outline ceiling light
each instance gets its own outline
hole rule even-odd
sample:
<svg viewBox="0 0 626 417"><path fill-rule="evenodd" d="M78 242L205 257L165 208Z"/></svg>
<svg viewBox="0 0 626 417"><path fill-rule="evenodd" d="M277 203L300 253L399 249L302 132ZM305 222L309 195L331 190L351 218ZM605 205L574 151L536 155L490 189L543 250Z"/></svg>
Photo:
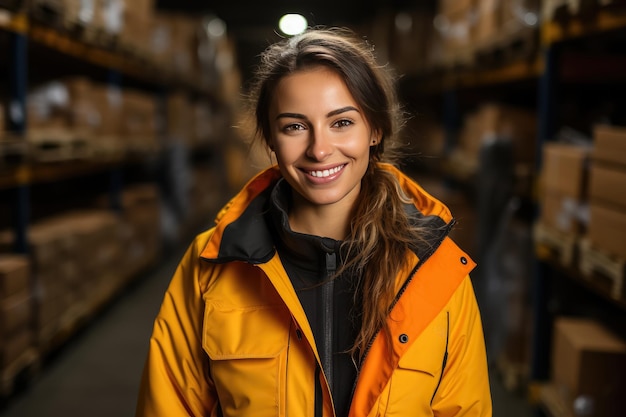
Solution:
<svg viewBox="0 0 626 417"><path fill-rule="evenodd" d="M225 22L221 19L216 17L210 17L206 25L206 29L209 35L216 38L222 37L226 32L226 26Z"/></svg>
<svg viewBox="0 0 626 417"><path fill-rule="evenodd" d="M284 34L289 35L294 35L299 34L305 31L307 27L308 23L305 17L299 14L286 14L280 18L279 23L279 28Z"/></svg>

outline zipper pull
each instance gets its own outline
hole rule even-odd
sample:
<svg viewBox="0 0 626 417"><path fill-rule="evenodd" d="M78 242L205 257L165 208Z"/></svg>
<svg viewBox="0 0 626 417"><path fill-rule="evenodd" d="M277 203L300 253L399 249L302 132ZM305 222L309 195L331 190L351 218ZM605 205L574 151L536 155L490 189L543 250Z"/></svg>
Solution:
<svg viewBox="0 0 626 417"><path fill-rule="evenodd" d="M334 252L330 253L326 253L326 267L327 277L330 278L336 273L337 264L336 259L336 254L337 253Z"/></svg>

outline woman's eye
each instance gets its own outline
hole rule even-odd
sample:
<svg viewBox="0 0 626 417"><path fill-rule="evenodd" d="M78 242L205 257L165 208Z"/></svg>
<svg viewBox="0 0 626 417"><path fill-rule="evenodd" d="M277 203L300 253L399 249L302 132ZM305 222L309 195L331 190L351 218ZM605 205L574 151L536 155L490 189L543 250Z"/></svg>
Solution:
<svg viewBox="0 0 626 417"><path fill-rule="evenodd" d="M304 126L300 124L290 124L283 127L283 131L288 132L303 130L304 128Z"/></svg>
<svg viewBox="0 0 626 417"><path fill-rule="evenodd" d="M346 119L343 119L336 121L334 124L335 127L339 127L340 128L349 126L353 124L354 123L350 120Z"/></svg>

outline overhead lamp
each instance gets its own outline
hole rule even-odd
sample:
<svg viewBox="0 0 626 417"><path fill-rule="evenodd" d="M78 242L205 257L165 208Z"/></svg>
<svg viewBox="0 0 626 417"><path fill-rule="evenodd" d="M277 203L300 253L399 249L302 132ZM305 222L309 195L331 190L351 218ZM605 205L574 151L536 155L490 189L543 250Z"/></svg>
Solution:
<svg viewBox="0 0 626 417"><path fill-rule="evenodd" d="M212 16L207 19L206 26L206 31L211 37L218 38L223 37L226 32L226 23L222 19Z"/></svg>
<svg viewBox="0 0 626 417"><path fill-rule="evenodd" d="M279 28L284 34L292 36L299 34L305 31L307 27L308 23L305 17L299 14L286 14L280 18L279 23Z"/></svg>

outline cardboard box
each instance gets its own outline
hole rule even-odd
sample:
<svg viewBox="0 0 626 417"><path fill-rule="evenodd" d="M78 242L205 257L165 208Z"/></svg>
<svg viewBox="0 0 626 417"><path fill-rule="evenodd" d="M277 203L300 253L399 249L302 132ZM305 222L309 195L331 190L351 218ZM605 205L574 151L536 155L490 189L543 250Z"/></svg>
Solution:
<svg viewBox="0 0 626 417"><path fill-rule="evenodd" d="M53 323L58 323L66 312L70 307L72 302L76 301L72 295L68 293L65 285L58 285L42 288L35 301L35 326L39 332Z"/></svg>
<svg viewBox="0 0 626 417"><path fill-rule="evenodd" d="M626 165L626 127L622 127L606 125L599 125L594 128L593 134L594 146L593 154L592 155L594 160Z"/></svg>
<svg viewBox="0 0 626 417"><path fill-rule="evenodd" d="M595 162L591 164L589 190L589 198L591 202L596 202L601 204L614 205L618 208L626 209L626 193L620 192L626 189L626 164L624 167L618 166L605 166Z"/></svg>
<svg viewBox="0 0 626 417"><path fill-rule="evenodd" d="M0 300L0 337L6 339L26 328L30 329L33 323L33 299L30 291L26 290L21 292L3 300Z"/></svg>
<svg viewBox="0 0 626 417"><path fill-rule="evenodd" d="M534 161L535 157L535 150L537 122L536 112L524 108L505 105L498 103L489 103L482 106L479 111L482 125L483 136L495 136L502 139L510 140L513 148L513 154L515 162L524 162L529 163Z"/></svg>
<svg viewBox="0 0 626 417"><path fill-rule="evenodd" d="M544 188L551 191L556 191L565 196L571 197L577 200L585 200L586 194L590 148L581 146L552 142L543 145L543 163L542 176Z"/></svg>
<svg viewBox="0 0 626 417"><path fill-rule="evenodd" d="M27 257L24 255L16 255L4 254L0 256L0 299L6 298L30 287L30 264Z"/></svg>
<svg viewBox="0 0 626 417"><path fill-rule="evenodd" d="M458 11L471 11L476 5L476 0L440 0L438 3L439 13L445 14L454 13Z"/></svg>
<svg viewBox="0 0 626 417"><path fill-rule="evenodd" d="M540 220L542 224L559 231L572 234L580 234L586 227L585 215L587 208L583 202L558 192L550 190L542 190L540 201L541 209Z"/></svg>
<svg viewBox="0 0 626 417"><path fill-rule="evenodd" d="M476 20L472 29L472 35L473 41L479 44L485 43L489 44L495 41L498 35L502 25L502 20L501 5L499 1L495 0L485 0L478 3L477 8Z"/></svg>
<svg viewBox="0 0 626 417"><path fill-rule="evenodd" d="M624 236L626 236L626 212L622 209L616 209L608 206L592 203L590 206L590 219L588 227L588 237L592 244L600 249L626 260L626 246L624 243Z"/></svg>
<svg viewBox="0 0 626 417"><path fill-rule="evenodd" d="M2 139L2 134L3 136L5 129L6 131L6 124L5 109L2 103L0 103L0 139Z"/></svg>
<svg viewBox="0 0 626 417"><path fill-rule="evenodd" d="M560 317L555 320L552 353L552 379L567 404L572 404L573 400L582 395L590 396L593 400L594 406L593 417L616 416L615 410L623 409L622 399L626 394L626 342L610 332L600 324L590 319Z"/></svg>
<svg viewBox="0 0 626 417"><path fill-rule="evenodd" d="M4 369L16 361L26 351L34 345L34 335L32 330L25 330L2 342L4 343L0 350L0 369Z"/></svg>

